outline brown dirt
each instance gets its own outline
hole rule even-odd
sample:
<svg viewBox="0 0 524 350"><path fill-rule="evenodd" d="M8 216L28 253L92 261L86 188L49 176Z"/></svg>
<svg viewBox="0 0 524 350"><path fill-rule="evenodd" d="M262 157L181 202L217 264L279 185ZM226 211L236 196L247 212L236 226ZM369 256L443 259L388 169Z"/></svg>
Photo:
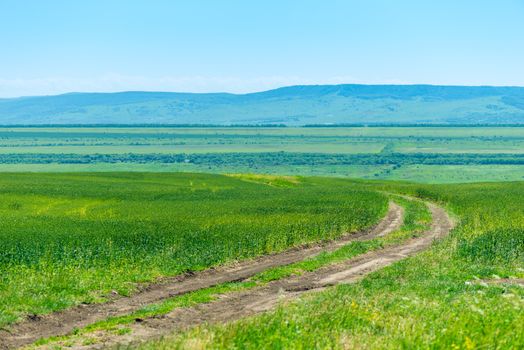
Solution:
<svg viewBox="0 0 524 350"><path fill-rule="evenodd" d="M99 343L88 345L75 345L74 349L101 349L112 347L135 345L140 342L153 339L203 323L221 323L236 320L272 309L280 302L296 298L306 292L315 292L323 290L327 287L341 283L351 283L357 281L366 275L405 258L413 255L429 247L433 241L442 237L450 231L454 224L447 214L443 209L432 204L428 204L432 214L433 221L431 226L421 237L410 239L404 244L368 253L338 264L328 266L315 271L272 282L262 287L221 296L217 301L206 304L201 304L191 308L180 308L160 317L141 320L129 326L133 332L123 335L119 335L103 333L97 334Z"/></svg>
<svg viewBox="0 0 524 350"><path fill-rule="evenodd" d="M75 329L84 327L90 324L110 317L128 314L139 309L148 304L154 303L171 297L228 282L241 281L270 268L291 264L316 255L323 251L332 251L352 241L371 239L375 237L385 235L398 229L403 224L403 208L391 202L386 217L377 225L369 230L345 235L339 239L321 244L298 247L279 253L206 270L201 272L188 274L166 279L144 287L138 292L130 297L122 297L106 303L82 305L59 312L41 316L31 317L6 329L0 331L0 349L11 349L30 344L41 338L68 334Z"/></svg>

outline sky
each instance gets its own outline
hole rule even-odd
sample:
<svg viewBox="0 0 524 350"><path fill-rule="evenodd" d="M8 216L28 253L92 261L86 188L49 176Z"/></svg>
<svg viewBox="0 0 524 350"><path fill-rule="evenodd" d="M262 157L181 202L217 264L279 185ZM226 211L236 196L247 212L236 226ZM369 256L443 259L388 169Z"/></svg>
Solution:
<svg viewBox="0 0 524 350"><path fill-rule="evenodd" d="M56 94L75 91L98 91L102 92L135 90L245 93L298 84L335 84L348 83L381 84L501 85L524 86L524 0L249 0L0 0L0 97Z"/></svg>

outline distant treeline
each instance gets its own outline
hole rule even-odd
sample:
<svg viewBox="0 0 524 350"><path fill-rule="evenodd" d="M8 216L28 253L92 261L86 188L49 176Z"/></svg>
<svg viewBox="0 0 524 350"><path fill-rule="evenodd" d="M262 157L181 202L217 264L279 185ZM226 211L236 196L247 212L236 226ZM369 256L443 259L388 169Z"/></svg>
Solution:
<svg viewBox="0 0 524 350"><path fill-rule="evenodd" d="M284 124L142 124L136 123L138 124L10 124L0 125L0 128L257 128L261 127L268 128L283 128L288 127Z"/></svg>
<svg viewBox="0 0 524 350"><path fill-rule="evenodd" d="M415 164L436 165L487 165L492 164L505 165L524 165L524 154L463 154L405 153L351 154L296 153L280 152L272 152L270 153L219 153L197 154L92 154L85 155L77 154L0 154L0 163L7 164L45 164L49 163L68 164L117 163L136 163L140 164L155 163L185 163L214 166L220 165L235 166L242 166L299 165L305 166L334 165L407 165Z"/></svg>
<svg viewBox="0 0 524 350"><path fill-rule="evenodd" d="M477 127L524 127L524 124L520 123L511 124L505 123L501 123L499 124L495 123L461 124L439 123L364 123L343 123L339 124L307 124L302 127L309 128L313 128L350 127L416 127L443 127L452 128L456 127L460 128Z"/></svg>
<svg viewBox="0 0 524 350"><path fill-rule="evenodd" d="M10 124L0 125L0 128L287 128L292 127L315 128L333 128L356 127L397 127L401 128L406 127L446 127L450 128L487 127L524 127L524 124L520 123L510 124L506 123L496 124L498 123L460 124L436 123L342 123L338 124L309 124L293 126L289 126L284 124Z"/></svg>

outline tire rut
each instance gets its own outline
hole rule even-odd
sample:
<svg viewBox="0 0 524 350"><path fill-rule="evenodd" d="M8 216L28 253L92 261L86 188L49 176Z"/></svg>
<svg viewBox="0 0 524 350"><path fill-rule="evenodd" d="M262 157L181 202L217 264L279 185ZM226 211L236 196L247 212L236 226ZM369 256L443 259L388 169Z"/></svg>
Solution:
<svg viewBox="0 0 524 350"><path fill-rule="evenodd" d="M345 235L338 239L325 243L293 248L281 253L267 255L256 258L214 268L195 273L189 273L171 278L164 279L159 282L144 287L130 297L122 297L106 303L81 305L58 312L40 316L33 316L6 329L0 330L0 349L12 349L31 344L39 339L54 336L66 335L74 330L107 318L131 313L145 306L168 298L225 283L245 280L261 272L274 267L288 265L314 256L324 251L333 251L352 241L367 240L386 235L398 229L403 224L404 209L395 203L390 201L388 211L385 217L373 228L355 233Z"/></svg>
<svg viewBox="0 0 524 350"><path fill-rule="evenodd" d="M133 332L120 336L103 334L98 334L100 342L96 344L74 346L73 349L99 349L135 345L141 342L158 338L176 331L181 331L205 323L226 323L273 309L279 302L295 299L305 293L322 291L328 287L341 283L352 283L361 279L366 275L401 260L414 255L429 247L436 240L448 234L455 224L443 209L435 205L428 203L433 219L431 226L421 237L411 239L403 244L367 253L344 262L321 268L317 270L270 283L264 286L245 291L222 295L218 300L207 304L202 304L189 308L179 308L165 315L144 320L129 326Z"/></svg>

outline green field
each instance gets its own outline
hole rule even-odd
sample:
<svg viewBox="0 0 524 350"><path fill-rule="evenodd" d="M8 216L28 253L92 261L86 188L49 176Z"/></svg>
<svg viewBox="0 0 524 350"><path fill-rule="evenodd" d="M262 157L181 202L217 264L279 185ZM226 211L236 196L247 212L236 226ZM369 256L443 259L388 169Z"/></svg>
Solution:
<svg viewBox="0 0 524 350"><path fill-rule="evenodd" d="M424 127L167 127L108 127L0 128L0 171L68 172L99 171L202 172L211 173L252 173L327 176L374 179L385 179L437 183L449 183L487 181L516 181L524 179L524 128L518 127Z"/></svg>
<svg viewBox="0 0 524 350"><path fill-rule="evenodd" d="M16 174L0 175L0 190L2 201L0 208L0 240L2 244L0 255L0 327L24 315L46 313L81 303L101 301L113 291L126 296L137 287L134 283L152 281L159 277L203 269L226 262L279 251L289 247L315 241L335 238L343 233L357 230L373 225L386 210L386 198L381 194L361 188L358 184L334 180L293 178L279 179L250 177L247 181L233 177L190 174L111 173L99 174Z"/></svg>
<svg viewBox="0 0 524 350"><path fill-rule="evenodd" d="M524 347L524 287L510 284L489 284L482 282L504 278L524 278L524 201L522 196L524 183L453 185L415 185L391 183L370 183L368 188L406 193L446 204L449 210L455 213L460 223L451 235L428 251L372 274L359 283L339 286L280 307L275 311L245 320L221 326L203 326L182 334L175 334L170 338L145 344L140 348L153 349L192 348L294 349L329 348L341 349L356 348L405 349L519 349Z"/></svg>
<svg viewBox="0 0 524 350"><path fill-rule="evenodd" d="M385 215L389 199L405 207L404 226L387 236L347 244L332 252L261 272L250 279L220 284L170 298L119 317L104 319L62 337L41 340L39 344L52 347L96 343L99 334L132 334L131 325L138 319L156 319L176 309L212 302L218 295L247 290L402 243L422 233L430 223L429 214L421 199L445 207L459 224L449 235L423 252L368 275L358 283L336 286L280 305L276 310L224 325L202 325L141 346L145 348L290 349L300 348L511 349L524 347L524 288L518 284L497 282L502 279L524 279L524 129L519 127L278 127L180 128L75 127L71 128L6 128L0 129L0 331L24 320L83 304L97 304L118 296L132 296L148 283L309 244L333 240L344 234L373 226Z"/></svg>
<svg viewBox="0 0 524 350"><path fill-rule="evenodd" d="M227 176L200 174L135 173L2 174L0 181L2 198L0 307L1 323L5 326L27 315L47 313L82 303L103 302L113 291L123 295L132 294L139 283L282 250L295 245L338 237L342 233L370 226L385 214L388 195L407 209L403 229L385 238L349 244L332 253L261 273L250 281L221 285L145 307L132 314L99 322L65 337L39 342L66 346L79 339L86 345L97 341L91 336L107 331L111 334L127 334L126 325L142 318L157 317L174 309L214 301L214 294L231 293L290 275L312 270L405 240L427 224L428 219L422 205L394 196L404 194L438 203L454 214L458 225L451 234L426 251L371 274L358 283L334 287L282 305L274 311L222 326L202 326L156 341L143 344L143 348L286 348L402 348L511 349L524 347L524 288L514 284L488 284L482 281L496 281L502 278L524 278L524 182L442 185L380 181L360 181L336 178L320 178L243 175Z"/></svg>

